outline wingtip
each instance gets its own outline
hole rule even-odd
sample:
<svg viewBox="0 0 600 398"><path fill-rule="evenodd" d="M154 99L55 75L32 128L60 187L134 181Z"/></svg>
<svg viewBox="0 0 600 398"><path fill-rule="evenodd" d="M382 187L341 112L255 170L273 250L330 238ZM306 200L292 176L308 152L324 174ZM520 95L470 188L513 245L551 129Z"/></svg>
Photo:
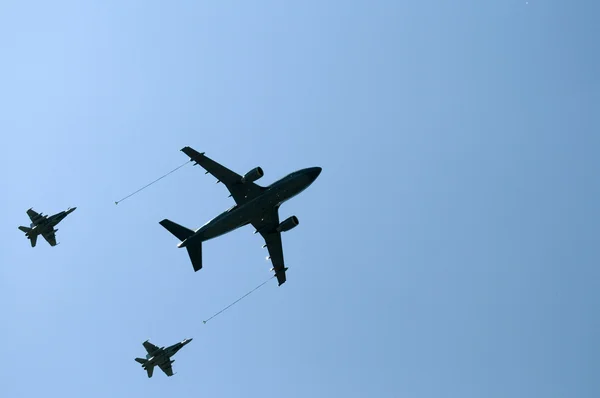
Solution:
<svg viewBox="0 0 600 398"><path fill-rule="evenodd" d="M199 152L189 146L186 146L179 150L190 156L193 155L198 155L202 156L206 153L204 152Z"/></svg>

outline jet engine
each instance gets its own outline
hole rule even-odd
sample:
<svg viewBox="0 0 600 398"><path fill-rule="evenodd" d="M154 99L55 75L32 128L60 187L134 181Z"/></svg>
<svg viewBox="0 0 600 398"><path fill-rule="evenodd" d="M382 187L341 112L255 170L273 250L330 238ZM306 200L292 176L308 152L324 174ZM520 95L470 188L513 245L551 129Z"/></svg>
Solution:
<svg viewBox="0 0 600 398"><path fill-rule="evenodd" d="M248 182L252 182L256 181L265 175L261 167L256 167L244 175L241 180L242 183Z"/></svg>
<svg viewBox="0 0 600 398"><path fill-rule="evenodd" d="M295 216L291 216L279 224L277 228L276 229L277 232L285 232L290 230L297 226L299 222L298 218Z"/></svg>

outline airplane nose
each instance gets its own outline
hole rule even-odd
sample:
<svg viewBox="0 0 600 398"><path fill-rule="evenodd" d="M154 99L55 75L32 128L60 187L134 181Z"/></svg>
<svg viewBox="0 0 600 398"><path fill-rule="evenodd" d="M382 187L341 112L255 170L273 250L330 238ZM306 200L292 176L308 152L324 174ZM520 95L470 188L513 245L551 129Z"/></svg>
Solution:
<svg viewBox="0 0 600 398"><path fill-rule="evenodd" d="M310 175L313 180L315 180L320 174L322 170L322 168L320 167L314 167L310 169Z"/></svg>

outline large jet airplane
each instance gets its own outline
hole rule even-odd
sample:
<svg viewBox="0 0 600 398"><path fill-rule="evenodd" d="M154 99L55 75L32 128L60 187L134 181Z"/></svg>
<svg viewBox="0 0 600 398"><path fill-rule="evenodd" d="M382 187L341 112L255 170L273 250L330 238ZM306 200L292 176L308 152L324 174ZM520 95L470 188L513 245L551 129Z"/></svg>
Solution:
<svg viewBox="0 0 600 398"><path fill-rule="evenodd" d="M175 363L170 358L186 345L193 340L192 338L186 339L171 346L167 347L158 347L146 340L143 345L147 352L146 359L140 358L135 358L136 362L140 363L147 372L149 378L153 376L154 367L157 366L168 376L173 376L172 363Z"/></svg>
<svg viewBox="0 0 600 398"><path fill-rule="evenodd" d="M178 247L187 249L195 272L202 268L202 242L209 240L246 225L252 224L257 232L261 234L266 242L263 248L267 247L272 265L280 287L286 280L284 260L281 237L281 232L288 231L300 224L296 216L292 216L280 223L279 219L278 210L281 204L301 192L314 182L321 172L321 167L307 168L294 172L266 187L259 186L253 182L264 176L263 170L258 166L242 176L236 173L189 147L184 147L181 151L188 155L193 161L215 177L227 187L236 204L195 231L177 224L167 219L161 220L160 224L180 240Z"/></svg>
<svg viewBox="0 0 600 398"><path fill-rule="evenodd" d="M62 211L49 217L40 213L39 214L30 208L27 213L31 221L30 227L19 226L18 228L25 233L26 237L30 240L31 246L35 248L38 235L41 235L52 247L57 245L55 234L58 230L58 229L53 228L68 215L76 209L76 207L72 208L68 208L66 211Z"/></svg>

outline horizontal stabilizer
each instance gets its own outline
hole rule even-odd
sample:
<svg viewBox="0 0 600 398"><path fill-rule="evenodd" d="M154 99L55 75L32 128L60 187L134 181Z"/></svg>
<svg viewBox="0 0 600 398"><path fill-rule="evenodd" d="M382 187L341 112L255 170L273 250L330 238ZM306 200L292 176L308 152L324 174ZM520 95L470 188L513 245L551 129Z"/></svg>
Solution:
<svg viewBox="0 0 600 398"><path fill-rule="evenodd" d="M190 236L194 234L194 231L173 222L167 219L165 219L159 222L162 226L174 235L182 242Z"/></svg>
<svg viewBox="0 0 600 398"><path fill-rule="evenodd" d="M202 243L196 243L198 244L194 244L186 246L186 248L190 257L195 272L196 272L202 268Z"/></svg>
<svg viewBox="0 0 600 398"><path fill-rule="evenodd" d="M143 364L147 363L147 360L145 359L139 358L135 358L135 361L143 365Z"/></svg>
<svg viewBox="0 0 600 398"><path fill-rule="evenodd" d="M31 228L26 227L22 226L19 226L18 229L25 233L27 233L31 231Z"/></svg>

